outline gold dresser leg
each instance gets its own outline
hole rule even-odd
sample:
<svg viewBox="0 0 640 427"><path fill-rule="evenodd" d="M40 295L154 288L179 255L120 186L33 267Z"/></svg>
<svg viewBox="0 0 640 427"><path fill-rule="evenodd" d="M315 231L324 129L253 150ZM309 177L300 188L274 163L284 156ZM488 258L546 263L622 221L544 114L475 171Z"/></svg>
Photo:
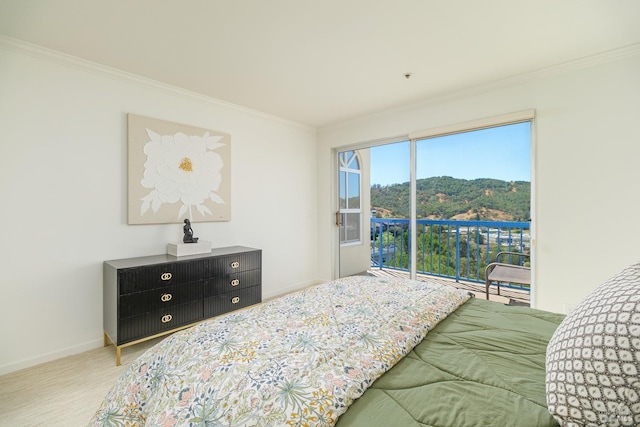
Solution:
<svg viewBox="0 0 640 427"><path fill-rule="evenodd" d="M112 342L116 350L116 365L119 366L121 365L121 346L116 345L116 343L112 341L106 332L103 333L104 343L104 347L108 347Z"/></svg>

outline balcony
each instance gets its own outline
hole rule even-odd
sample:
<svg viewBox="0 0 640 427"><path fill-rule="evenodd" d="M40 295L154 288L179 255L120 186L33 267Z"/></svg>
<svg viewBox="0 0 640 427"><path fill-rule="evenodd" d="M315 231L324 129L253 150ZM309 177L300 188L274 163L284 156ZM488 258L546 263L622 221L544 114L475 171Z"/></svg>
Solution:
<svg viewBox="0 0 640 427"><path fill-rule="evenodd" d="M499 251L530 252L530 222L468 221L418 219L417 223L416 262L417 279L435 281L474 292L479 297L485 298L485 267L496 258ZM368 273L378 276L384 275L409 276L410 251L411 246L409 229L410 221L406 219L371 218L371 267ZM518 284L501 284L501 297L496 294L495 286L491 288L490 299L512 304L529 305L530 300L529 287ZM516 256L510 256L507 262L519 265L528 265L528 259Z"/></svg>

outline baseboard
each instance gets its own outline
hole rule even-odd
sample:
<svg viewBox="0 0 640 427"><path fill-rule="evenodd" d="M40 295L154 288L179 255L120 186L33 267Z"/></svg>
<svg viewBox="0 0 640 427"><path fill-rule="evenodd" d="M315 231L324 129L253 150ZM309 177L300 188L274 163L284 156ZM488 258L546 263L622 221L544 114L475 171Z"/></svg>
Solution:
<svg viewBox="0 0 640 427"><path fill-rule="evenodd" d="M271 293L263 293L263 302L265 302L285 295L294 292L325 282L321 280L312 280L307 282L295 284L284 288L280 288L275 292Z"/></svg>
<svg viewBox="0 0 640 427"><path fill-rule="evenodd" d="M28 368L65 357L73 355L98 348L104 346L104 341L102 337L100 339L94 340L81 344L73 346L57 351L45 354L15 363L12 363L0 366L0 375L4 375Z"/></svg>

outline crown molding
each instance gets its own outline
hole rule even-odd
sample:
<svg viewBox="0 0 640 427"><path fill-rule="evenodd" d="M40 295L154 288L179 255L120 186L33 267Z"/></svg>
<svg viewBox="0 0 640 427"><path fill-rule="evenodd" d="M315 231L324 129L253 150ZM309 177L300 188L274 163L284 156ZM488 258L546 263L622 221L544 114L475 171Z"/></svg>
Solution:
<svg viewBox="0 0 640 427"><path fill-rule="evenodd" d="M334 131L371 118L380 117L395 113L401 113L405 111L437 105L442 103L489 92L495 90L521 85L572 72L640 55L640 43L639 43L607 51L536 70L499 79L486 83L432 95L421 100L394 108L387 109L374 113L352 118L341 122L321 127L318 131Z"/></svg>
<svg viewBox="0 0 640 427"><path fill-rule="evenodd" d="M640 43L635 44L585 57L536 70L496 80L483 84L444 93L435 94L417 102L350 119L318 128L208 96L91 61L0 34L0 49L11 51L45 61L58 64L89 73L124 82L137 84L178 94L209 104L225 107L267 119L298 127L313 132L339 129L367 118L384 116L390 113L399 112L432 105L469 96L540 80L550 77L615 61L635 56L640 55Z"/></svg>
<svg viewBox="0 0 640 427"><path fill-rule="evenodd" d="M208 96L118 69L51 49L0 34L0 49L17 53L44 61L68 67L80 71L131 84L135 84L166 91L188 97L201 102L232 109L255 116L293 126L309 131L316 132L316 128L311 126L270 114Z"/></svg>
<svg viewBox="0 0 640 427"><path fill-rule="evenodd" d="M529 72L498 80L493 84L512 86L510 85L525 83L544 79L551 76L558 75L589 68L599 65L608 63L635 56L640 55L640 43L627 46L576 59Z"/></svg>

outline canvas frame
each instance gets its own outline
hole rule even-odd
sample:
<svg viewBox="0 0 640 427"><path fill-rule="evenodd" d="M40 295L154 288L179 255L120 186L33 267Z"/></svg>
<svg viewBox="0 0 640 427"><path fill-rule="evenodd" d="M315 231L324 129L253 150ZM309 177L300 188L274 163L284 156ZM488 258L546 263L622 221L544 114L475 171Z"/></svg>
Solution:
<svg viewBox="0 0 640 427"><path fill-rule="evenodd" d="M128 224L153 224L182 223L186 218L193 222L230 221L231 217L231 136L226 133L147 117L134 114L127 114L128 163Z"/></svg>

